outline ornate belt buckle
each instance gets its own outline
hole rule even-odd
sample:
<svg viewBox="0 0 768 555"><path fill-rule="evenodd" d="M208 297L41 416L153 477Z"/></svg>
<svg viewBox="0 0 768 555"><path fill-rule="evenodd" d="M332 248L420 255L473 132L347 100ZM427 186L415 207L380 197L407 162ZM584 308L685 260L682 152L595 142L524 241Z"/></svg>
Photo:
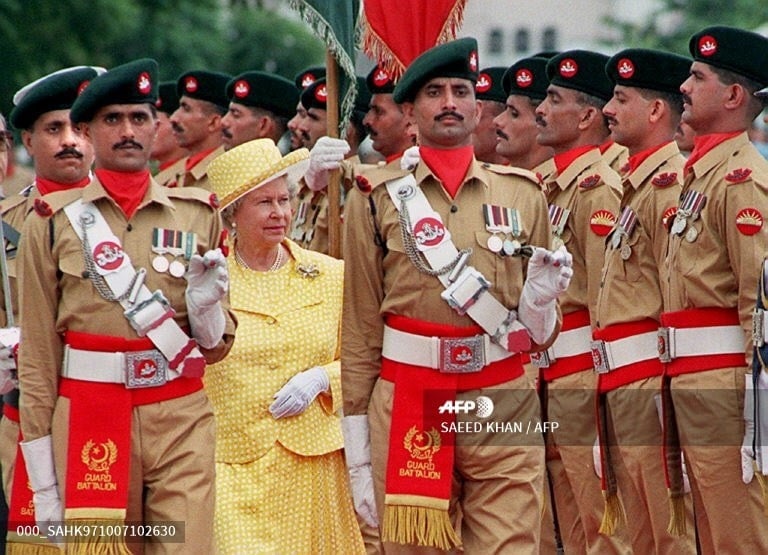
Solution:
<svg viewBox="0 0 768 555"><path fill-rule="evenodd" d="M550 356L549 349L543 351L537 352L531 352L530 357L531 363L535 366L540 369L549 368L555 360L553 356Z"/></svg>
<svg viewBox="0 0 768 555"><path fill-rule="evenodd" d="M752 316L752 336L753 346L759 348L763 346L766 342L765 327L765 309L756 308Z"/></svg>
<svg viewBox="0 0 768 555"><path fill-rule="evenodd" d="M440 354L439 371L445 373L472 373L481 371L485 364L485 353L484 336L479 335L470 337L446 338L440 338Z"/></svg>
<svg viewBox="0 0 768 555"><path fill-rule="evenodd" d="M167 372L168 366L167 361L163 355L156 349L149 350L125 352L126 369L125 384L128 389L162 386L167 382Z"/></svg>
<svg viewBox="0 0 768 555"><path fill-rule="evenodd" d="M607 347L605 341L601 340L596 340L591 342L591 352L595 371L599 374L604 374L611 371L610 363L608 356Z"/></svg>
<svg viewBox="0 0 768 555"><path fill-rule="evenodd" d="M454 282L441 293L441 297L460 315L464 315L483 293L490 288L490 282L478 271L472 267L466 267L459 275Z"/></svg>
<svg viewBox="0 0 768 555"><path fill-rule="evenodd" d="M668 363L672 361L671 344L670 340L671 338L671 328L665 327L660 327L657 331L658 338L657 343L658 354L659 358L662 363Z"/></svg>

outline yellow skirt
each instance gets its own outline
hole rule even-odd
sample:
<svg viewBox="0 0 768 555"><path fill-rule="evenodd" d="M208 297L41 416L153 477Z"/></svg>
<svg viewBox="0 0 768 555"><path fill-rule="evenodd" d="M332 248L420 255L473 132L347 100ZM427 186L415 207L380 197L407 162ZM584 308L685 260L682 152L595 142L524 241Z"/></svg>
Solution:
<svg viewBox="0 0 768 555"><path fill-rule="evenodd" d="M277 443L259 460L246 464L216 463L216 488L215 533L217 553L230 555L253 554L355 554L365 553L360 530L354 512L344 459L341 450L318 456L306 457L297 455Z"/></svg>

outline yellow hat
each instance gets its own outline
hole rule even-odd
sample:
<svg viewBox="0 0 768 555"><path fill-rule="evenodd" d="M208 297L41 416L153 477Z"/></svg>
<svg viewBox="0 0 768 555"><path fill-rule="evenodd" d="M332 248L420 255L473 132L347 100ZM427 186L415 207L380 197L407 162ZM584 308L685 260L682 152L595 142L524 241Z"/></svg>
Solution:
<svg viewBox="0 0 768 555"><path fill-rule="evenodd" d="M220 199L220 207L223 209L246 194L282 175L288 175L289 181L297 181L306 171L309 161L309 152L305 147L292 152L283 157L272 139L257 139L245 143L221 154L212 161L207 172L214 191Z"/></svg>

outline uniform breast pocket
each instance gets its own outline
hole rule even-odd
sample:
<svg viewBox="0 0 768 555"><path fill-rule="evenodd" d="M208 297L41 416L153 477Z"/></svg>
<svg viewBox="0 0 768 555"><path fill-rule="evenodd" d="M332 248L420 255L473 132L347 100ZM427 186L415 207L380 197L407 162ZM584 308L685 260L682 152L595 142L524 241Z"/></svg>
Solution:
<svg viewBox="0 0 768 555"><path fill-rule="evenodd" d="M515 237L511 235L495 234L485 231L476 231L475 236L475 245L473 249L474 253L470 260L469 264L476 267L494 286L506 289L510 280L518 282L522 288L523 276L523 258L520 254L519 248L527 243L527 238L522 235Z"/></svg>
<svg viewBox="0 0 768 555"><path fill-rule="evenodd" d="M640 264L641 257L647 253L641 251L642 244L640 240L641 233L635 232L632 236L622 242L619 251L619 255L622 261L625 279L628 282L636 282L640 280L642 276L642 270Z"/></svg>

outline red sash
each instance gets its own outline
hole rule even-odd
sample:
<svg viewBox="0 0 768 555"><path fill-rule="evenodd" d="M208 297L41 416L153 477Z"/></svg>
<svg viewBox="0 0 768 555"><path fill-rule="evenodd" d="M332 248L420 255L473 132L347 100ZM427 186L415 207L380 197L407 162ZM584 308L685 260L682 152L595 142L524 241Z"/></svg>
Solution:
<svg viewBox="0 0 768 555"><path fill-rule="evenodd" d="M487 387L505 382L524 374L519 354L488 365L482 371L468 374L449 374L430 369L383 359L381 377L395 383L386 477L385 511L382 526L382 540L405 544L422 545L447 550L459 545L460 541L450 521L448 511L453 473L455 433L447 426L456 420L448 414L440 414L439 408L447 401L455 401L457 391ZM388 316L387 323L392 328L420 335L446 337L465 337L483 333L479 326L462 328L414 320L399 316Z"/></svg>

